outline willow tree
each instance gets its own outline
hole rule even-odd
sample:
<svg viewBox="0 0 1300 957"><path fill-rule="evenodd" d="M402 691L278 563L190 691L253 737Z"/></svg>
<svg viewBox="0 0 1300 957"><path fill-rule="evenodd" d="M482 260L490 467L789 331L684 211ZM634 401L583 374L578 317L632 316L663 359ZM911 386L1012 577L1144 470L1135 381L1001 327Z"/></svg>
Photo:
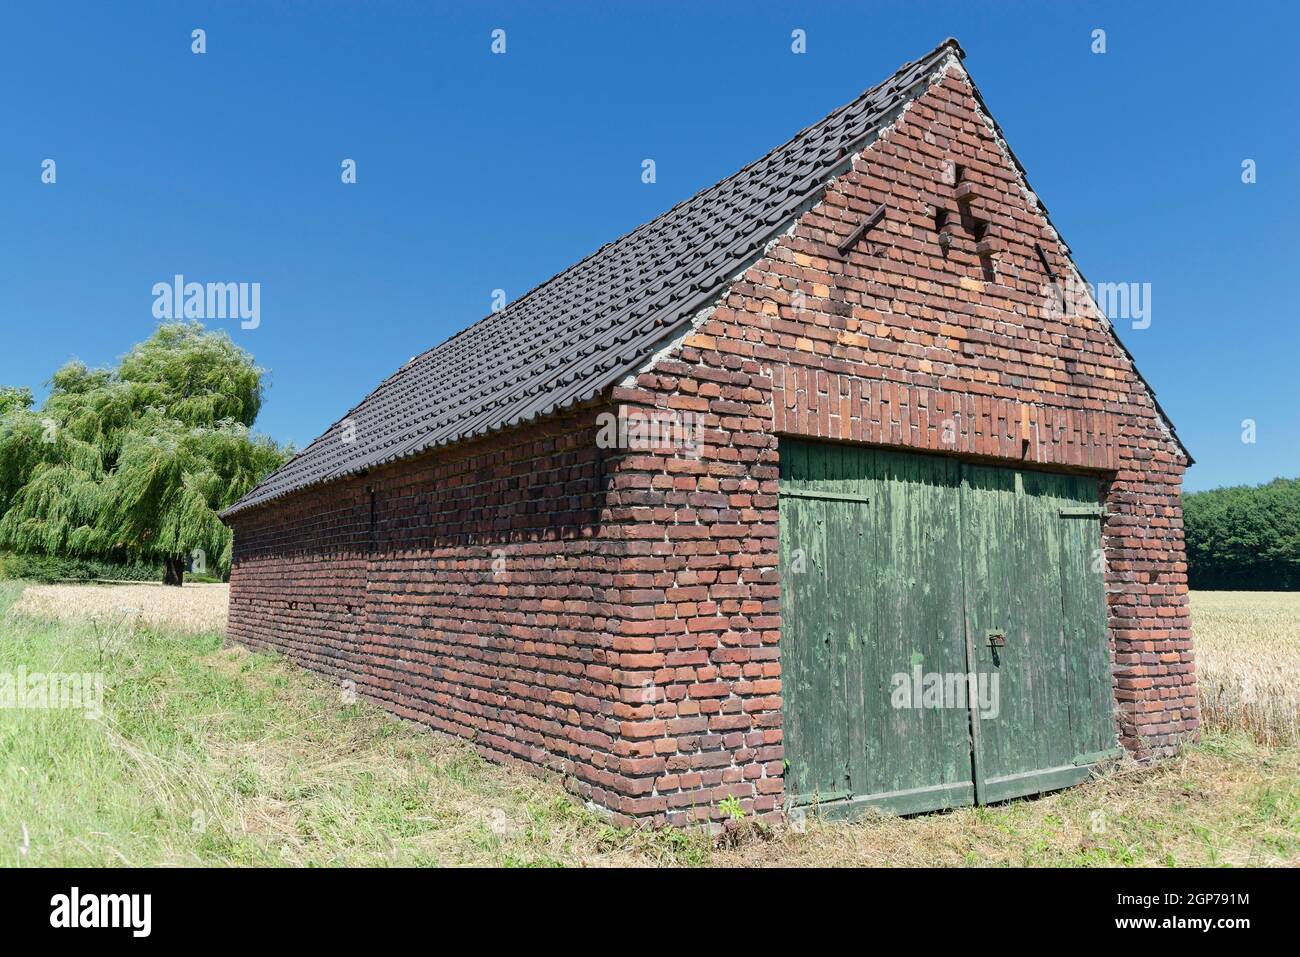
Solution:
<svg viewBox="0 0 1300 957"><path fill-rule="evenodd" d="M250 430L262 403L265 372L224 333L207 332L193 322L163 324L149 339L136 345L114 369L92 369L75 360L52 375L50 395L38 411L16 399L0 416L0 543L16 550L57 555L160 561L166 583L180 584L187 559L197 555L222 573L229 568L231 536L217 515L285 461L291 451Z"/></svg>
<svg viewBox="0 0 1300 957"><path fill-rule="evenodd" d="M13 410L24 410L30 408L33 403L33 396L31 390L25 387L16 387L0 386L0 415Z"/></svg>

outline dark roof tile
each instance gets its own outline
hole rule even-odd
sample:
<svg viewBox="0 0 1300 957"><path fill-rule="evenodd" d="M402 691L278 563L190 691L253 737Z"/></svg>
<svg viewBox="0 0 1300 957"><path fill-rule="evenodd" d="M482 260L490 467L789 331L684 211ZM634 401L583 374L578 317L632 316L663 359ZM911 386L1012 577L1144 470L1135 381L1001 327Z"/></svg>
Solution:
<svg viewBox="0 0 1300 957"><path fill-rule="evenodd" d="M222 514L227 516L315 484L331 481L439 446L518 424L592 398L642 364L667 337L725 289L737 271L752 261L802 204L822 188L830 173L856 150L860 140L887 121L927 84L931 75L949 55L963 56L960 46L951 39L758 160L587 257L508 305L405 364L327 431Z"/></svg>

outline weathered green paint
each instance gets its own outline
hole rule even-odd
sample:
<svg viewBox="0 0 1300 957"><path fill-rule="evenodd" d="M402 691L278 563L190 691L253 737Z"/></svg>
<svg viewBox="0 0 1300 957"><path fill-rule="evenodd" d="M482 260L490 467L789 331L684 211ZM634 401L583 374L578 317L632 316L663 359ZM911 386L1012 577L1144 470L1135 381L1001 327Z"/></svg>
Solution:
<svg viewBox="0 0 1300 957"><path fill-rule="evenodd" d="M781 532L784 579L790 584L783 588L783 610L791 616L793 634L788 661L783 657L784 684L789 690L783 717L790 733L803 743L799 760L788 766L787 787L805 801L834 801L849 797L847 763L847 722L843 719L846 689L844 661L848 639L836 626L845 614L845 595L854 591L855 578L861 577L864 550L860 545L844 553L832 547L830 541L856 522L867 503L826 499L815 494L845 484L826 473L832 466L825 452L800 446L791 448L788 456L792 479L783 490Z"/></svg>
<svg viewBox="0 0 1300 957"><path fill-rule="evenodd" d="M965 570L967 625L975 635L1000 630L1006 637L1002 648L979 642L974 648L973 671L998 677L999 711L996 717L979 716L981 734L975 757L981 801L992 801L1046 789L1084 748L1077 747L1072 727L1071 643L1067 641L1063 580L1075 577L1064 573L1067 523L1082 527L1086 518L1062 518L1062 508L1079 503L1083 484L1090 484L1092 502L1097 502L1096 481L1073 476L966 465L962 471L963 566Z"/></svg>
<svg viewBox="0 0 1300 957"><path fill-rule="evenodd" d="M969 465L950 458L907 454L882 449L789 440L781 444L780 514L783 687L788 794L795 805L816 804L830 814L875 806L903 814L1002 799L1073 784L1090 770L1079 758L1106 754L1115 745L1095 478ZM897 707L900 682L913 689L916 675L946 675L998 676L997 708L982 714L977 695L947 700L945 707Z"/></svg>
<svg viewBox="0 0 1300 957"><path fill-rule="evenodd" d="M1060 767L1041 769L990 779L984 782L980 804L990 804L1032 794L1037 794L1072 786L1088 779L1092 773L1092 766L1077 766L1072 764Z"/></svg>
<svg viewBox="0 0 1300 957"><path fill-rule="evenodd" d="M1062 521L1062 605L1068 657L1072 734L1077 755L1099 754L1113 757L1119 753L1116 743L1116 711L1112 686L1112 673L1100 522L1097 516L1067 518ZM1080 499L1098 495L1095 483L1085 482L1071 489Z"/></svg>
<svg viewBox="0 0 1300 957"><path fill-rule="evenodd" d="M967 712L955 708L895 707L894 695L903 695L902 683L915 692L916 674L966 674L966 652L962 628L962 590L959 554L959 468L957 460L872 450L870 458L876 495L871 514L874 574L863 584L873 595L876 613L864 630L864 684L869 748L855 750L852 783L855 796L892 795L884 806L905 806L926 798L930 805L919 810L969 803L973 796Z"/></svg>
<svg viewBox="0 0 1300 957"><path fill-rule="evenodd" d="M950 709L891 706L898 675L911 687L913 672L966 673L960 565L958 560L959 471L955 460L908 455L861 447L790 442L782 445L781 501L783 665L787 751L791 756L786 786L797 804L851 798L856 806L880 804L896 810L928 810L971 802L973 795L967 714Z"/></svg>

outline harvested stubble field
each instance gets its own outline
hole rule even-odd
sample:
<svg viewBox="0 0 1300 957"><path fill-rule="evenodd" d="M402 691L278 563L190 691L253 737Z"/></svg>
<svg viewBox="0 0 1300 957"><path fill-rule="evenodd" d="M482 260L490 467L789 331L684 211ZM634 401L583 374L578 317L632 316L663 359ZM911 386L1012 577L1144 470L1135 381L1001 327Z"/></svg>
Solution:
<svg viewBox="0 0 1300 957"><path fill-rule="evenodd" d="M1222 708L1210 708L1206 740L1175 759L1151 768L1121 767L1085 785L1041 798L904 820L879 817L848 825L810 821L804 830L758 827L745 820L722 839L702 832L615 829L567 793L557 779L485 763L469 746L399 721L278 658L225 646L220 633L155 624L143 613L113 618L114 600L60 592L63 602L18 598L22 587L0 582L0 674L18 668L104 673L103 716L94 722L73 711L0 710L0 860L14 865L293 865L471 864L540 866L677 865L769 866L774 865L1293 865L1300 862L1300 749L1287 742L1284 711L1243 707L1274 689L1275 666L1295 669L1295 607L1290 596L1198 595L1193 600L1203 658ZM204 604L212 592L188 587L162 590ZM110 613L93 620L68 612L83 606ZM1274 662L1275 645L1289 643L1291 661Z"/></svg>

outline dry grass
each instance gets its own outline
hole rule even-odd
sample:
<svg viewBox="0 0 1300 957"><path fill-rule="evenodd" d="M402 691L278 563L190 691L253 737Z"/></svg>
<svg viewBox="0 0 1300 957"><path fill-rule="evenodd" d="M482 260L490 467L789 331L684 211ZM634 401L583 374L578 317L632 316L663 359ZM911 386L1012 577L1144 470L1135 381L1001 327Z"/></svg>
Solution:
<svg viewBox="0 0 1300 957"><path fill-rule="evenodd" d="M139 583L135 584L64 584L27 586L14 609L16 613L40 619L64 621L95 621L105 624L139 624L186 633L225 632L230 587L226 584L189 584L179 587Z"/></svg>
<svg viewBox="0 0 1300 957"><path fill-rule="evenodd" d="M462 741L430 733L424 726L395 720L370 704L344 704L336 687L304 673L284 660L228 646L202 660L204 664L226 674L275 706L277 719L257 733L232 735L215 720L208 750L209 761L232 786L208 791L204 821L227 863L551 866L624 866L679 862L673 850L677 840L614 830L564 792L555 778L489 763ZM201 863L205 854L179 851L173 860ZM706 852L707 845L683 836L684 842ZM203 795L203 788L192 787L187 795Z"/></svg>
<svg viewBox="0 0 1300 957"><path fill-rule="evenodd" d="M1203 723L1209 729L1245 732L1262 744L1300 744L1300 593L1234 592L1193 592L1191 602Z"/></svg>
<svg viewBox="0 0 1300 957"><path fill-rule="evenodd" d="M1149 768L1125 767L1074 788L1031 799L903 819L878 815L850 824L810 820L802 833L786 828L767 841L752 838L736 847L714 853L713 864L727 866L1295 866L1300 863L1300 750L1267 749L1242 736L1210 735L1205 744L1189 750L1181 757Z"/></svg>

